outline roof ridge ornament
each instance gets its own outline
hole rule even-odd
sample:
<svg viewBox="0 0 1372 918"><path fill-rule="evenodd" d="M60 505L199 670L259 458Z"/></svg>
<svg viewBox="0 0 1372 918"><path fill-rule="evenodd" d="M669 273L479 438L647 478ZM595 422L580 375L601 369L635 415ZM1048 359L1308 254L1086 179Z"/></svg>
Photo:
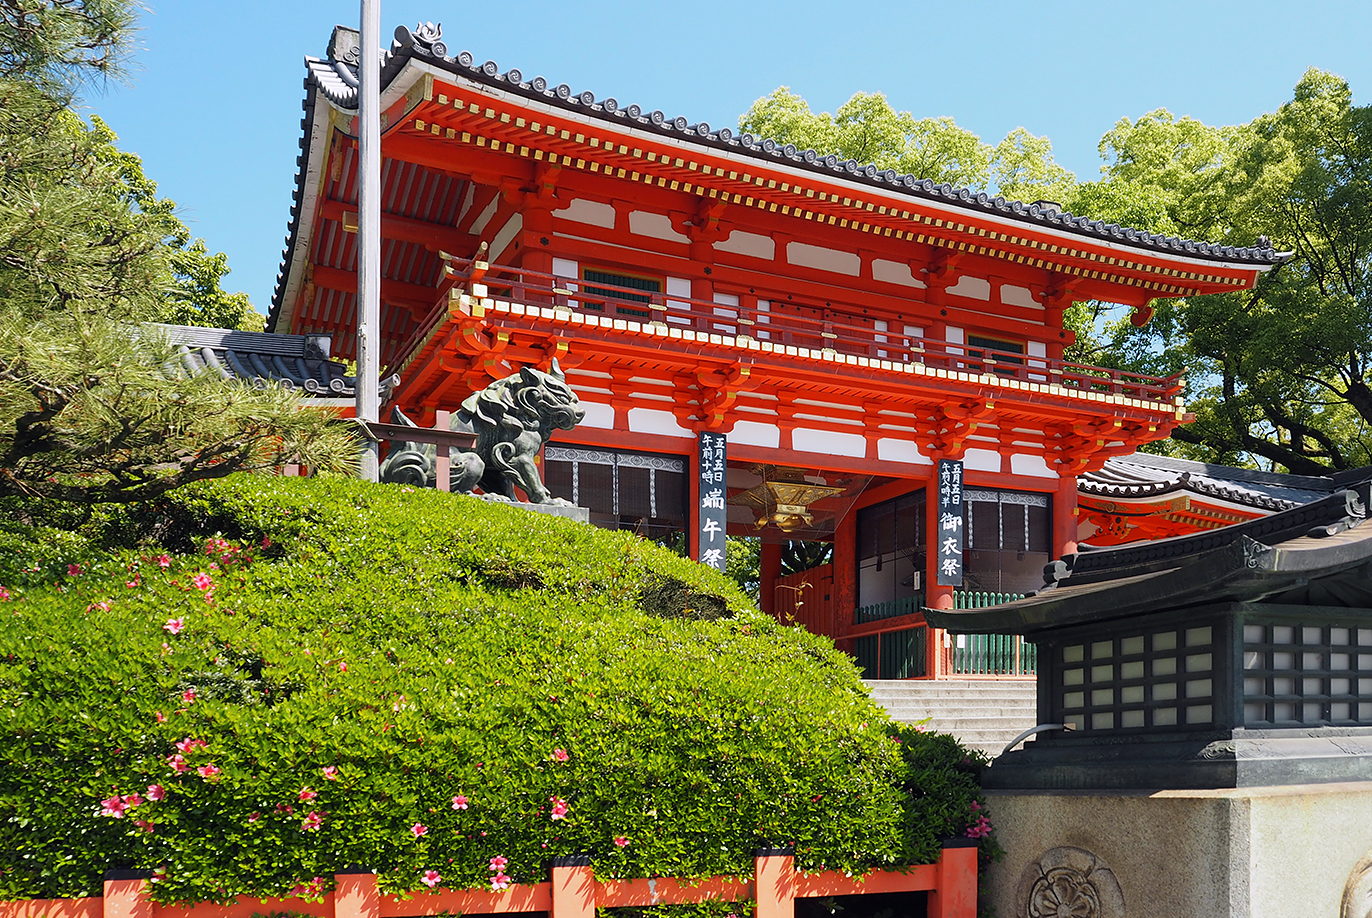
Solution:
<svg viewBox="0 0 1372 918"><path fill-rule="evenodd" d="M417 23L413 30L399 25L395 32L395 39L403 46L408 45L423 53L442 58L447 56L447 46L442 40L442 24L426 21Z"/></svg>

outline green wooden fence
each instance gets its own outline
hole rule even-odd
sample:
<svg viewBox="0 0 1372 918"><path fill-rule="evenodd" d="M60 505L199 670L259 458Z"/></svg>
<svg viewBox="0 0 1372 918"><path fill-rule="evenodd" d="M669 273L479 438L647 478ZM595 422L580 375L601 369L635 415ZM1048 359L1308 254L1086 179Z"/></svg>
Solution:
<svg viewBox="0 0 1372 918"><path fill-rule="evenodd" d="M884 620L918 612L922 609L924 602L924 597L922 592L912 596L885 602L867 605L857 608L855 616L855 624L861 624Z"/></svg>
<svg viewBox="0 0 1372 918"><path fill-rule="evenodd" d="M999 634L973 635L953 635L952 670L954 674L1023 676L1036 674L1036 645L1024 642L1020 636ZM983 608L1023 598L1023 594L956 590L954 594L954 608L959 609Z"/></svg>

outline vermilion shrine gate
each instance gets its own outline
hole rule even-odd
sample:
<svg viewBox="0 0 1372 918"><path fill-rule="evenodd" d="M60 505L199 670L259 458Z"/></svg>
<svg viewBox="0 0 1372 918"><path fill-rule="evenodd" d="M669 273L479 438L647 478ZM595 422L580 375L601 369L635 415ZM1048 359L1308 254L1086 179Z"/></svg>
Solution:
<svg viewBox="0 0 1372 918"><path fill-rule="evenodd" d="M383 196L382 366L401 377L388 403L428 426L470 393L525 366L562 368L588 413L579 428L557 434L542 459L552 492L590 508L596 525L637 531L722 567L723 534L763 537L762 604L776 615L789 612L857 654L872 677L938 675L942 638L925 627L920 607L950 608L976 593L1017 593L1038 587L1045 563L1075 549L1079 528L1076 477L1169 432L1185 419L1180 383L1066 362L1063 312L1073 301L1098 300L1133 306L1135 322L1147 322L1152 299L1246 289L1279 259L1270 247L1238 249L1158 236L1063 213L1052 203L1022 204L617 103L448 52L435 28L401 29L382 66ZM355 347L357 207L356 32L337 28L326 59L308 59L306 113L291 232L268 323L273 332L333 335L334 357L351 358ZM789 538L833 542L831 566L780 579L781 544ZM959 524L944 527L934 511L940 465L961 483Z"/></svg>

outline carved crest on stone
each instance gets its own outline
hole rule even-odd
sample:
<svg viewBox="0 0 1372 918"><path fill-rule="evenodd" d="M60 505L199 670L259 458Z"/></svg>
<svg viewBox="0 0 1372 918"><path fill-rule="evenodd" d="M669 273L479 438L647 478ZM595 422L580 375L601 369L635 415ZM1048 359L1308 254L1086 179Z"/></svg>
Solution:
<svg viewBox="0 0 1372 918"><path fill-rule="evenodd" d="M1093 853L1081 848L1066 846L1049 849L1035 862L1028 865L1021 876L1016 898L1019 905L1019 914L1028 918L1124 918L1125 912L1122 890L1113 872Z"/></svg>

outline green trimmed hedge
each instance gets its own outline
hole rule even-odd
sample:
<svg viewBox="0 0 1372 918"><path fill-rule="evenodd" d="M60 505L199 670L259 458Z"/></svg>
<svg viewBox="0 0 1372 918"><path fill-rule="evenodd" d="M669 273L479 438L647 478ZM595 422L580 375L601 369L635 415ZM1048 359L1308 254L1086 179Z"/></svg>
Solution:
<svg viewBox="0 0 1372 918"><path fill-rule="evenodd" d="M350 864L376 868L387 890L420 890L427 870L449 887L488 885L496 856L513 882L538 881L550 856L590 852L601 876L748 875L758 846L794 844L799 867L858 870L937 859L940 837L963 834L975 821L975 762L951 738L895 727L867 696L852 662L826 640L762 617L725 577L635 538L465 497L343 480L240 476L175 492L156 505L66 519L49 508L10 505L0 529L0 748L0 899L92 895L107 867L158 869L155 895L162 901L282 895Z"/></svg>

